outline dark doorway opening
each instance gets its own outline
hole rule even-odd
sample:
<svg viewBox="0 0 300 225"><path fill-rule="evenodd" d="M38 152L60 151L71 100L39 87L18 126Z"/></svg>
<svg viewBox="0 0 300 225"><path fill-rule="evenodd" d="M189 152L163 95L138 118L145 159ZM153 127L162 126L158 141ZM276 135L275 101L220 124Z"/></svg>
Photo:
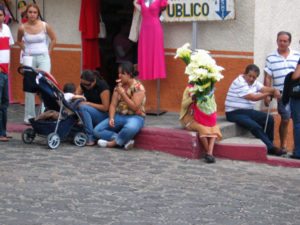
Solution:
<svg viewBox="0 0 300 225"><path fill-rule="evenodd" d="M116 49L116 41L122 32L124 38L126 36L128 42L128 37L131 24L134 7L133 4L133 0L100 0L100 4L101 16L105 25L107 34L105 38L99 38L99 47L101 64L100 71L101 74L111 87L112 91L115 85L115 81L118 77L118 52ZM133 64L137 63L137 43L135 43L130 41L130 48L131 54L128 58ZM127 36L123 34L128 32Z"/></svg>

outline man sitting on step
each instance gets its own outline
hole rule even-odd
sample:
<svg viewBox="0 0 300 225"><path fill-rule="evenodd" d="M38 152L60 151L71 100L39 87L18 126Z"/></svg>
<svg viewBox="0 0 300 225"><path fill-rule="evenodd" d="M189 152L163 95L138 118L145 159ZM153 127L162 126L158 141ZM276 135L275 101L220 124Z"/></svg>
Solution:
<svg viewBox="0 0 300 225"><path fill-rule="evenodd" d="M268 115L267 113L258 111L253 109L255 105L256 101L264 99L268 96L272 96L278 100L280 99L280 92L273 88L264 86L263 84L256 80L259 75L260 71L258 67L253 64L249 64L246 68L245 72L237 77L232 83L227 94L225 105L226 119L231 122L234 122L248 130L257 138L261 139L266 145L268 150L268 153L280 156L284 153L281 149L273 145L274 133L274 119L272 115ZM263 131L267 120L267 124L266 132ZM267 115L269 118L267 119Z"/></svg>

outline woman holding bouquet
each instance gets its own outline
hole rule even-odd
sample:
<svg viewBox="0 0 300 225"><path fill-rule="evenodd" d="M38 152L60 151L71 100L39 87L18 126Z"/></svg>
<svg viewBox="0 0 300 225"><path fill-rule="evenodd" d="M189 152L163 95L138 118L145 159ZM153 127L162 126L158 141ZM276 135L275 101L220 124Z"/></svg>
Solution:
<svg viewBox="0 0 300 225"><path fill-rule="evenodd" d="M198 131L200 140L205 152L204 158L207 163L214 163L215 159L213 156L213 149L215 141L221 139L222 137L219 127L217 125L217 120L216 105L214 95L214 84L224 77L221 72L224 68L217 66L215 60L204 50L199 50L192 51L189 44L187 43L177 50L175 58L179 57L187 64L185 72L188 76L189 84L185 90L183 96L181 108L180 119L181 124L188 130Z"/></svg>
<svg viewBox="0 0 300 225"><path fill-rule="evenodd" d="M197 107L196 99L191 97L189 93L189 87L187 87L184 92L181 106L180 119L181 124L188 130L193 131L198 131L199 139L203 147L205 152L203 156L206 163L214 163L215 159L213 156L213 149L215 141L221 139L222 137L219 127L215 123L215 117L216 117L215 113L211 114L212 115L207 115L202 112ZM195 118L200 117L198 116L202 117L202 121L196 121ZM214 97L212 95L212 101L214 101Z"/></svg>

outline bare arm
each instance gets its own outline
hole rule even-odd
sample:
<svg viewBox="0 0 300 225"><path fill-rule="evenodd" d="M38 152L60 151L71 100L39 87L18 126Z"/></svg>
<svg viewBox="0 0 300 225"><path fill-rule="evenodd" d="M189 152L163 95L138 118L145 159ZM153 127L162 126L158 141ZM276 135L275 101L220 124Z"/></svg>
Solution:
<svg viewBox="0 0 300 225"><path fill-rule="evenodd" d="M25 51L25 46L23 41L22 40L22 39L24 35L24 26L22 25L18 27L17 40L16 44L21 48L21 50Z"/></svg>
<svg viewBox="0 0 300 225"><path fill-rule="evenodd" d="M272 77L273 76L269 75L266 71L265 74L265 79L264 83L265 87L271 87ZM269 96L266 96L264 103L266 107L267 106L268 107L270 103L271 99Z"/></svg>
<svg viewBox="0 0 300 225"><path fill-rule="evenodd" d="M264 86L264 87L260 89L260 93L256 94L252 93L245 96L244 97L249 100L254 101L258 101L264 99L268 97L273 96L279 101L280 99L280 93L277 89L269 87Z"/></svg>
<svg viewBox="0 0 300 225"><path fill-rule="evenodd" d="M109 125L110 127L114 127L114 118L115 114L118 101L118 92L115 90L112 97L111 103L109 109Z"/></svg>
<svg viewBox="0 0 300 225"><path fill-rule="evenodd" d="M52 29L48 23L46 23L46 27L48 36L49 36L51 41L50 40L49 49L49 54L51 54L56 43L56 36Z"/></svg>
<svg viewBox="0 0 300 225"><path fill-rule="evenodd" d="M295 71L292 76L292 79L295 80L299 78L300 78L300 64L298 64Z"/></svg>
<svg viewBox="0 0 300 225"><path fill-rule="evenodd" d="M100 111L101 111L105 112L109 110L109 100L110 94L109 90L105 90L101 92L100 96L102 103L103 104L99 104L86 101L87 102L81 102L80 105L88 105L93 107L99 110Z"/></svg>
<svg viewBox="0 0 300 225"><path fill-rule="evenodd" d="M120 83L116 88L116 91L120 94L122 98L127 104L127 105L131 110L136 111L141 107L143 100L145 96L145 92L146 91L142 90L139 92L134 93L132 98L129 98L125 91L121 85Z"/></svg>

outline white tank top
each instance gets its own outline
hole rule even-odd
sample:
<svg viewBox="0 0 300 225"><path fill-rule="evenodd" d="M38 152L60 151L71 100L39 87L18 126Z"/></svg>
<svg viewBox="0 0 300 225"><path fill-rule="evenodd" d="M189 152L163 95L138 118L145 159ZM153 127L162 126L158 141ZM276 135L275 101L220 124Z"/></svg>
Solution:
<svg viewBox="0 0 300 225"><path fill-rule="evenodd" d="M25 31L25 27L24 30L24 39L25 51L25 55L33 55L31 56L37 55L41 55L48 54L48 45L47 41L46 24L45 22L41 22L43 23L43 29L40 33L36 34L30 34Z"/></svg>

